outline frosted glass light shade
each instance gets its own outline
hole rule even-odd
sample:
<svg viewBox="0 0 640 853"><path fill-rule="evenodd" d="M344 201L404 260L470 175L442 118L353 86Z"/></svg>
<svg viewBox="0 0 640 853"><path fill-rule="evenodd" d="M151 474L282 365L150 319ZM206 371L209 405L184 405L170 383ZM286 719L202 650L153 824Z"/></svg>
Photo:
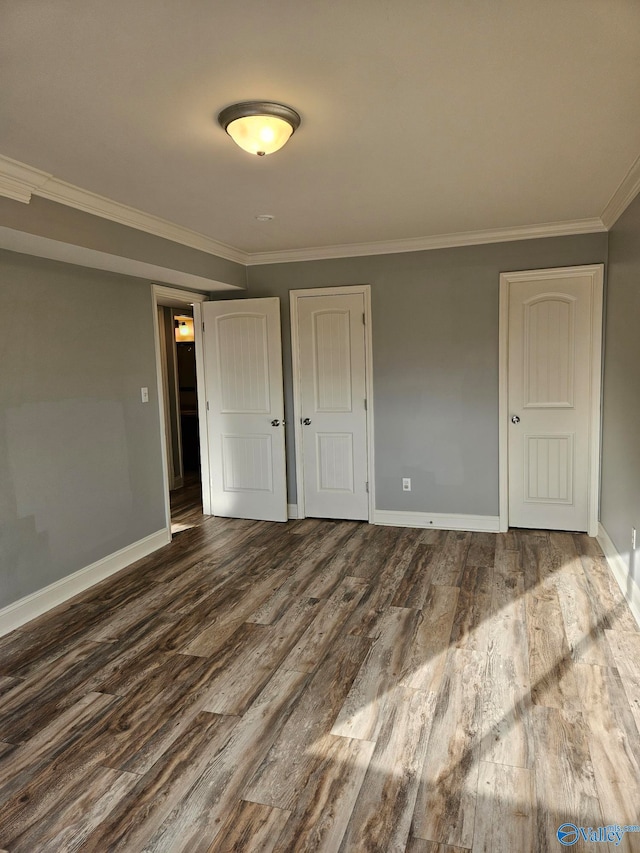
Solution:
<svg viewBox="0 0 640 853"><path fill-rule="evenodd" d="M289 123L283 119L270 116L249 116L235 120L226 127L228 133L240 148L248 152L260 156L272 153L282 148L292 134L293 129Z"/></svg>
<svg viewBox="0 0 640 853"><path fill-rule="evenodd" d="M281 149L300 124L300 117L296 111L286 105L270 102L261 102L255 101L235 104L224 109L218 116L219 123L239 147L251 154L263 156Z"/></svg>

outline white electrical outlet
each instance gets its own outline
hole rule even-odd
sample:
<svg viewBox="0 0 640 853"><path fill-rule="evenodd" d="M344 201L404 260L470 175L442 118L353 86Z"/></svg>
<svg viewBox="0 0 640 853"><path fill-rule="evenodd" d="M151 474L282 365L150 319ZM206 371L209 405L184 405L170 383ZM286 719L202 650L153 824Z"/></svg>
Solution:
<svg viewBox="0 0 640 853"><path fill-rule="evenodd" d="M141 402L144 403L148 403L149 401L149 392L148 387L142 387L141 390Z"/></svg>
<svg viewBox="0 0 640 853"><path fill-rule="evenodd" d="M634 526L632 529L631 542L631 546L632 550L636 550L636 529Z"/></svg>
<svg viewBox="0 0 640 853"><path fill-rule="evenodd" d="M411 479L409 478L403 478L402 481L402 487L403 491L411 491Z"/></svg>

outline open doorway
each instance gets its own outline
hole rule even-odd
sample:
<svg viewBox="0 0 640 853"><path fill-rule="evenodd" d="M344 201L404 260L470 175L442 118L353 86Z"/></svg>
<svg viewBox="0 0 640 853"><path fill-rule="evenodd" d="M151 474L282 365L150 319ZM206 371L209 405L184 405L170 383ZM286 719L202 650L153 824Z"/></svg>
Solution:
<svg viewBox="0 0 640 853"><path fill-rule="evenodd" d="M202 364L200 306L207 297L201 294L154 285L154 296L156 315L158 383L164 449L165 497L167 523L172 535L201 524L208 509L203 507L202 488L203 475L208 478L208 455L205 436L203 447L200 428L205 402L201 389L203 373Z"/></svg>
<svg viewBox="0 0 640 853"><path fill-rule="evenodd" d="M197 374L194 333L193 310L163 309L171 312L175 342L175 374L177 391L175 405L175 442L177 446L181 475L179 482L171 492L172 526L192 522L202 514L202 492L198 411Z"/></svg>

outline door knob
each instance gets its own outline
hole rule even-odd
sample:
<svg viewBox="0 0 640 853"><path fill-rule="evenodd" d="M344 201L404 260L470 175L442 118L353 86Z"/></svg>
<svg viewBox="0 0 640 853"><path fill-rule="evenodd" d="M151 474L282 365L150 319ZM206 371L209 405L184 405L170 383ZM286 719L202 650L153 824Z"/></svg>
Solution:
<svg viewBox="0 0 640 853"><path fill-rule="evenodd" d="M300 420L303 425L310 425L311 423L311 419L309 418L305 418Z"/></svg>
<svg viewBox="0 0 640 853"><path fill-rule="evenodd" d="M514 424L518 424L520 421L520 417L516 415L513 415L511 418L511 422Z"/></svg>
<svg viewBox="0 0 640 853"><path fill-rule="evenodd" d="M275 427L279 426L280 424L280 420L278 419L274 419L271 421L271 425Z"/></svg>

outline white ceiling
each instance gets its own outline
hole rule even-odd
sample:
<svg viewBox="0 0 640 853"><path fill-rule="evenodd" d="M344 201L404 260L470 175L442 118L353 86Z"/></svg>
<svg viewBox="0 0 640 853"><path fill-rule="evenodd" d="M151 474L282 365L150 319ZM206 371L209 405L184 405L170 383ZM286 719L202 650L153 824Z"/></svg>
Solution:
<svg viewBox="0 0 640 853"><path fill-rule="evenodd" d="M634 0L245 0L32 0L2 4L1 54L0 152L73 184L210 237L247 253L395 240L588 219L600 215L640 152L640 2ZM301 128L281 152L255 159L237 148L215 122L216 113L231 102L251 99L277 100L293 106L303 116ZM275 215L272 223L255 221L261 212Z"/></svg>

